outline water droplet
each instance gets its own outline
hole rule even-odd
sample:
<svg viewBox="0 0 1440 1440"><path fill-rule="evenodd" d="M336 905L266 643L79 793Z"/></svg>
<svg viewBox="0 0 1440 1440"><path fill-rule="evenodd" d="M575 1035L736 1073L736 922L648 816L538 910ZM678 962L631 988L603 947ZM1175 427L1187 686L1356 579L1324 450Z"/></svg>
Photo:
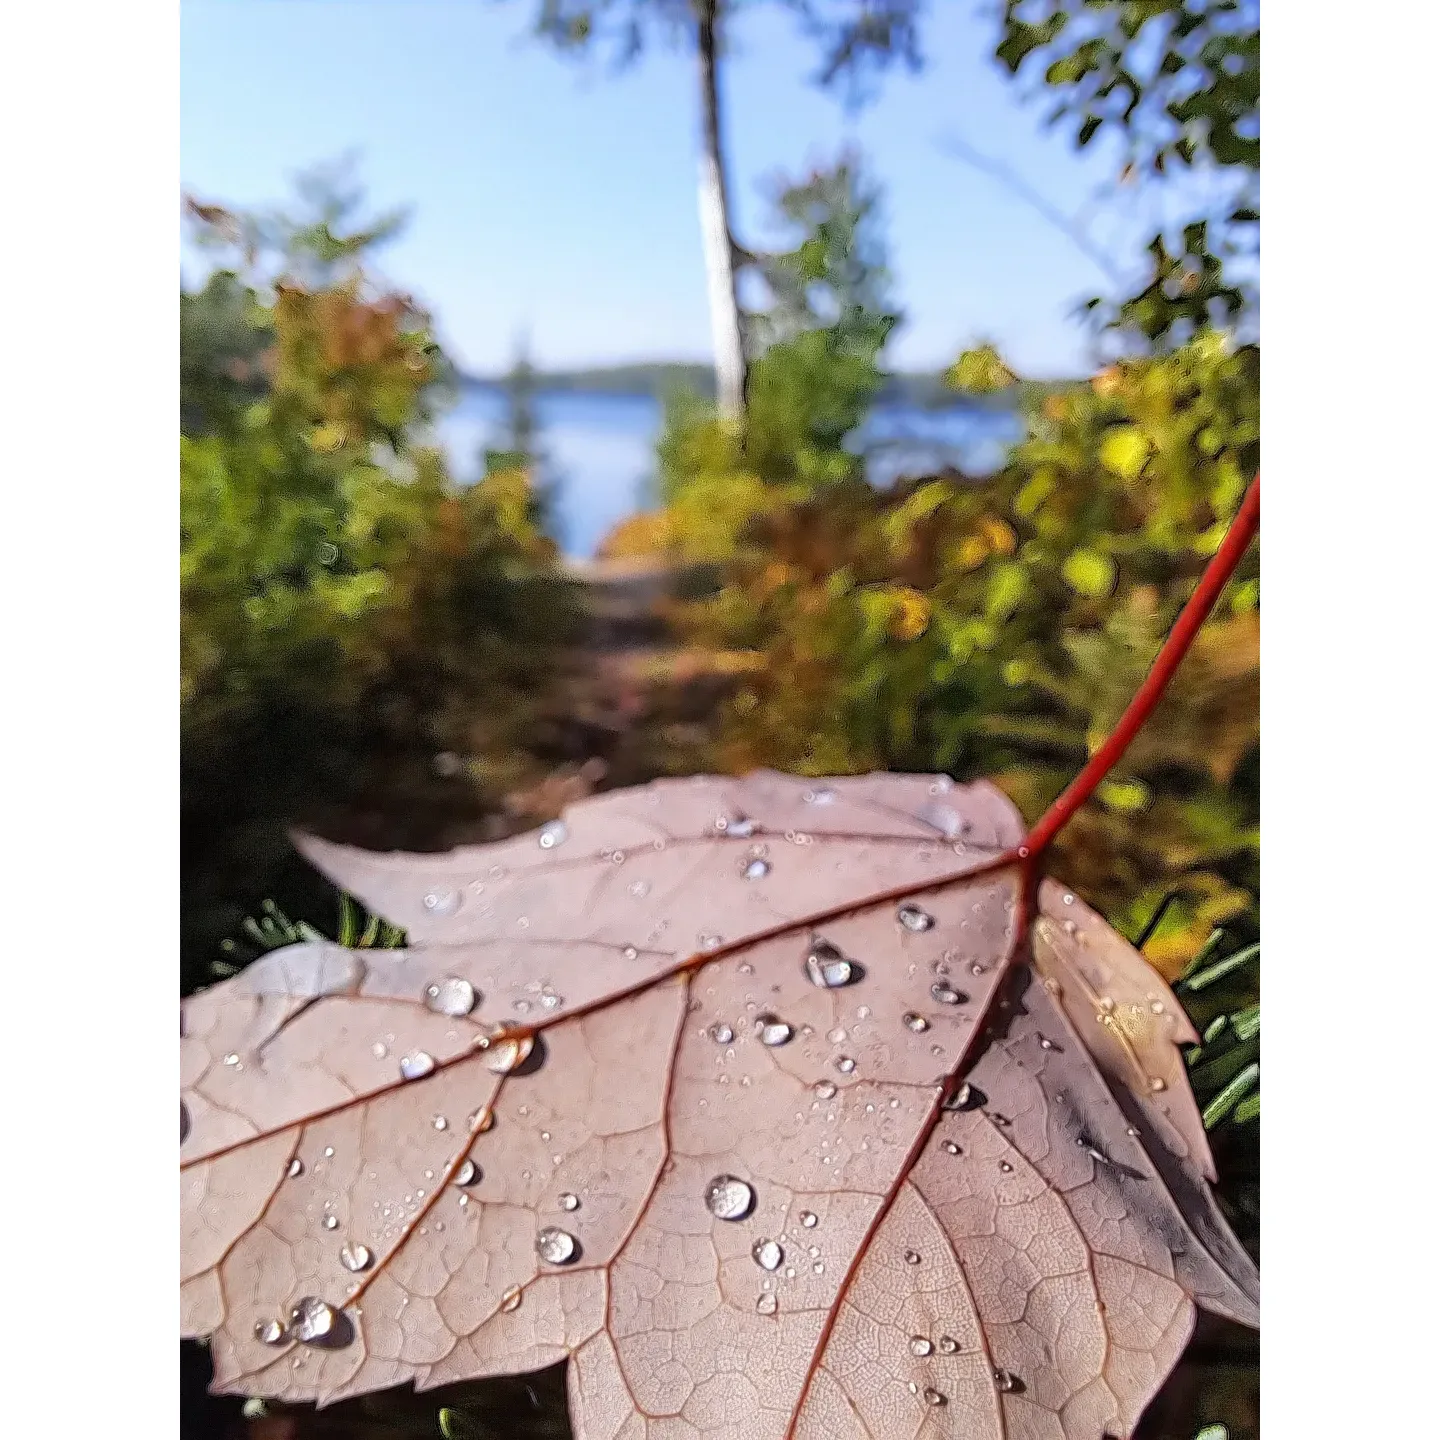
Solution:
<svg viewBox="0 0 1440 1440"><path fill-rule="evenodd" d="M749 861L746 865L743 872L744 876L747 880L758 880L769 874L771 867L767 860L757 857Z"/></svg>
<svg viewBox="0 0 1440 1440"><path fill-rule="evenodd" d="M1100 1011L1107 1015L1112 1014L1115 1009L1115 1001L1110 997L1101 997L1097 1004Z"/></svg>
<svg viewBox="0 0 1440 1440"><path fill-rule="evenodd" d="M338 1226L339 1222L336 1216L332 1214L326 1214L322 1221L323 1227L327 1230L335 1230Z"/></svg>
<svg viewBox="0 0 1440 1440"><path fill-rule="evenodd" d="M758 1017L759 1037L763 1045L774 1048L786 1044L793 1038L794 1032L793 1027L773 1014L766 1014Z"/></svg>
<svg viewBox="0 0 1440 1440"><path fill-rule="evenodd" d="M285 1328L279 1320L271 1318L256 1322L253 1332L255 1339L264 1344L273 1346L283 1343L287 1337Z"/></svg>
<svg viewBox="0 0 1440 1440"><path fill-rule="evenodd" d="M815 1228L818 1223L818 1217L815 1213L808 1211L802 1211L799 1218L801 1225L805 1228Z"/></svg>
<svg viewBox="0 0 1440 1440"><path fill-rule="evenodd" d="M477 1182L481 1177L481 1169L472 1159L467 1157L460 1165L455 1174L453 1183L458 1186L469 1186Z"/></svg>
<svg viewBox="0 0 1440 1440"><path fill-rule="evenodd" d="M1002 1173L1008 1174L1013 1172L1013 1167L1008 1161L1002 1160L999 1163L999 1167Z"/></svg>
<svg viewBox="0 0 1440 1440"><path fill-rule="evenodd" d="M1157 1016L1165 1014L1165 1008L1163 1003L1159 1001L1153 1001L1150 1006L1151 1012Z"/></svg>
<svg viewBox="0 0 1440 1440"><path fill-rule="evenodd" d="M822 988L837 988L851 983L855 978L855 967L834 944L818 937L813 941L805 962L806 973L813 984Z"/></svg>
<svg viewBox="0 0 1440 1440"><path fill-rule="evenodd" d="M721 1045L729 1045L734 1039L734 1032L731 1026L723 1022L718 1022L711 1026L708 1032L712 1040Z"/></svg>
<svg viewBox="0 0 1440 1440"><path fill-rule="evenodd" d="M909 1347L912 1354L921 1357L929 1356L932 1352L934 1347L929 1339L923 1336L916 1335L911 1337Z"/></svg>
<svg viewBox="0 0 1440 1440"><path fill-rule="evenodd" d="M487 1133L493 1127L495 1120L493 1108L487 1105L468 1117L467 1127L477 1134Z"/></svg>
<svg viewBox="0 0 1440 1440"><path fill-rule="evenodd" d="M716 1218L728 1221L740 1221L752 1211L755 1201L755 1192L747 1182L731 1175L723 1174L715 1177L708 1184L705 1191L705 1202L708 1209Z"/></svg>
<svg viewBox="0 0 1440 1440"><path fill-rule="evenodd" d="M846 1056L840 1056L836 1061L836 1069L843 1074L849 1074L853 1073L856 1067L856 1062L852 1057Z"/></svg>
<svg viewBox="0 0 1440 1440"><path fill-rule="evenodd" d="M287 1173L290 1178L294 1178L300 1176L304 1170L304 1165L299 1156L292 1158L288 1168Z"/></svg>
<svg viewBox="0 0 1440 1440"><path fill-rule="evenodd" d="M479 997L470 982L460 977L446 977L427 986L425 994L425 1005L431 1011L456 1018L468 1015L474 1008ZM376 1045L375 1052L378 1058L383 1057L384 1051L383 1046Z"/></svg>
<svg viewBox="0 0 1440 1440"><path fill-rule="evenodd" d="M723 937L717 934L701 932L697 937L697 943L701 951L708 952L718 949L723 943Z"/></svg>
<svg viewBox="0 0 1440 1440"><path fill-rule="evenodd" d="M803 792L802 799L805 803L818 806L827 806L833 804L836 798L836 792L831 787L821 787Z"/></svg>
<svg viewBox="0 0 1440 1440"><path fill-rule="evenodd" d="M977 1107L983 1100L978 1091L968 1082L963 1082L944 1108L961 1111Z"/></svg>
<svg viewBox="0 0 1440 1440"><path fill-rule="evenodd" d="M568 1212L573 1212L579 1209L581 1203L578 1197L570 1192L563 1192L558 1196L559 1207Z"/></svg>
<svg viewBox="0 0 1440 1440"><path fill-rule="evenodd" d="M778 1269L784 1258L783 1249L777 1241L767 1238L756 1241L752 1248L752 1257L762 1269L772 1272Z"/></svg>
<svg viewBox="0 0 1440 1440"><path fill-rule="evenodd" d="M947 1396L931 1387L926 1387L922 1392L925 1403L930 1406L935 1407L944 1406L947 1402Z"/></svg>
<svg viewBox="0 0 1440 1440"><path fill-rule="evenodd" d="M940 1003L948 1005L961 1004L965 997L958 991L948 984L942 981L931 986L930 993L933 999Z"/></svg>
<svg viewBox="0 0 1440 1440"><path fill-rule="evenodd" d="M947 1141L943 1142L942 1148L950 1155L959 1155L961 1152L961 1148L955 1141Z"/></svg>
<svg viewBox="0 0 1440 1440"><path fill-rule="evenodd" d="M1063 928L1067 936L1074 937L1078 932L1078 926L1076 922L1072 920L1065 920Z"/></svg>
<svg viewBox="0 0 1440 1440"><path fill-rule="evenodd" d="M1056 1048L1053 1042L1046 1037L1039 1037L1039 1043L1041 1048L1048 1051Z"/></svg>
<svg viewBox="0 0 1440 1440"><path fill-rule="evenodd" d="M987 967L977 962L971 965L970 969L973 976L980 976L986 973Z"/></svg>
<svg viewBox="0 0 1440 1440"><path fill-rule="evenodd" d="M997 1369L994 1372L994 1380L997 1388L1004 1393L1009 1393L1015 1391L1019 1384L1018 1378L1008 1371Z"/></svg>
<svg viewBox="0 0 1440 1440"><path fill-rule="evenodd" d="M918 1252L912 1249L906 1249L903 1257L906 1263L912 1265L917 1265L921 1263L921 1257Z"/></svg>
<svg viewBox="0 0 1440 1440"><path fill-rule="evenodd" d="M227 1066L233 1068L239 1066L240 1060L238 1053L232 1052L225 1055L223 1063Z"/></svg>
<svg viewBox="0 0 1440 1440"><path fill-rule="evenodd" d="M528 1059L534 1049L534 1039L529 1036L513 1036L495 1041L487 1051L485 1065L493 1074L510 1075Z"/></svg>
<svg viewBox="0 0 1440 1440"><path fill-rule="evenodd" d="M937 1343L937 1347L940 1352L947 1355L957 1353L960 1348L957 1341L952 1337L948 1335L941 1335Z"/></svg>
<svg viewBox="0 0 1440 1440"><path fill-rule="evenodd" d="M1066 893L1063 897L1063 903L1068 906L1073 905L1075 901L1075 897L1073 893Z"/></svg>
<svg viewBox="0 0 1440 1440"><path fill-rule="evenodd" d="M914 1012L909 1012L902 1017L906 1028L915 1033L923 1033L929 1029L929 1021L923 1016Z"/></svg>
<svg viewBox="0 0 1440 1440"><path fill-rule="evenodd" d="M512 1285L502 1295L499 1306L500 1313L513 1313L520 1307L523 1297L522 1288L518 1285Z"/></svg>
<svg viewBox="0 0 1440 1440"><path fill-rule="evenodd" d="M1166 1090L1166 1081L1159 1077L1151 1077L1148 1082L1150 1091L1158 1093Z"/></svg>
<svg viewBox="0 0 1440 1440"><path fill-rule="evenodd" d="M339 1317L334 1307L318 1297L307 1296L301 1298L291 1310L289 1321L289 1331L294 1338L304 1343L315 1343L323 1340L331 1334Z"/></svg>
<svg viewBox="0 0 1440 1440"><path fill-rule="evenodd" d="M460 907L461 897L457 891L449 889L436 889L425 894L422 899L422 905L428 913L438 916L447 916L452 914Z"/></svg>
<svg viewBox="0 0 1440 1440"><path fill-rule="evenodd" d="M323 1152L324 1158L332 1158L336 1152L332 1146L326 1146Z"/></svg>
<svg viewBox="0 0 1440 1440"><path fill-rule="evenodd" d="M837 1087L834 1083L827 1080L823 1080L816 1083L812 1091L820 1100L828 1100L834 1098L837 1093Z"/></svg>
<svg viewBox="0 0 1440 1440"><path fill-rule="evenodd" d="M776 1313L778 1306L777 1296L772 1292L764 1292L757 1298L756 1309L759 1314L768 1316Z"/></svg>
<svg viewBox="0 0 1440 1440"><path fill-rule="evenodd" d="M910 902L905 902L897 909L897 919L904 928L913 932L922 932L931 929L935 922L933 916L918 906Z"/></svg>
<svg viewBox="0 0 1440 1440"><path fill-rule="evenodd" d="M427 1052L417 1051L402 1057L399 1068L402 1078L406 1080L414 1080L430 1074L435 1068L435 1061Z"/></svg>
<svg viewBox="0 0 1440 1440"><path fill-rule="evenodd" d="M623 959L634 961L638 956L638 952L637 948L631 945L627 945L622 952Z"/></svg>
<svg viewBox="0 0 1440 1440"><path fill-rule="evenodd" d="M433 1128L438 1131L445 1131L448 1127L448 1121L444 1115L436 1115L432 1121Z"/></svg>
<svg viewBox="0 0 1440 1440"><path fill-rule="evenodd" d="M578 1254L578 1244L574 1236L557 1227L545 1227L538 1232L535 1243L536 1252L540 1259L548 1264L559 1265L570 1263Z"/></svg>
<svg viewBox="0 0 1440 1440"><path fill-rule="evenodd" d="M343 1267L352 1272L359 1272L368 1268L372 1261L371 1251L361 1243L350 1241L341 1246L340 1260Z"/></svg>

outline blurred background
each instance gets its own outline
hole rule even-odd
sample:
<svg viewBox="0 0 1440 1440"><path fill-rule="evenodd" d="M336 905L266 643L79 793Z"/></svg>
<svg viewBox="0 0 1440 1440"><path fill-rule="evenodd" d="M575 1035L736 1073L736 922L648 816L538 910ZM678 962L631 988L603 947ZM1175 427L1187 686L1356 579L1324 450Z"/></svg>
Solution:
<svg viewBox="0 0 1440 1440"><path fill-rule="evenodd" d="M589 792L664 775L774 767L811 775L897 770L993 777L1033 821L1114 724L1219 540L1259 462L1259 25L1251 0L183 0L181 162L182 989L192 991L304 933L380 945L401 937L327 889L290 851L293 824L372 848L444 849L529 828ZM1058 846L1053 866L1172 979L1207 1039L1190 1058L1237 1232L1258 1246L1258 553L1251 551L1153 721ZM559 1372L441 1397L381 1397L318 1414L205 1398L206 1355L191 1345L181 1355L186 1434L542 1435L567 1433ZM1257 1340L1207 1326L1145 1420L1144 1436L1242 1440L1258 1433Z"/></svg>

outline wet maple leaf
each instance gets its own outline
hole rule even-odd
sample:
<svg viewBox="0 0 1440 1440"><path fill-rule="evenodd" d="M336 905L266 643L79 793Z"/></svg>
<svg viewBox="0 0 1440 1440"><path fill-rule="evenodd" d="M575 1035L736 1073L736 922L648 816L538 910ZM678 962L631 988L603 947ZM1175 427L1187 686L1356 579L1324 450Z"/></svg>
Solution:
<svg viewBox="0 0 1440 1440"><path fill-rule="evenodd" d="M288 946L184 1004L182 1015L182 1332L209 1337L219 1389L322 1404L409 1381L421 1388L538 1369L567 1358L571 1418L578 1437L1127 1437L1185 1346L1199 1308L1255 1325L1259 1279L1207 1188L1214 1168L1178 1046L1198 1039L1164 980L1075 895L1034 872L1039 853L1125 742L1119 734L1031 834L993 786L894 774L816 782L764 772L739 780L666 781L585 800L529 836L436 856L380 855L303 837L301 849L334 882L409 933L408 950L356 952L329 943Z"/></svg>

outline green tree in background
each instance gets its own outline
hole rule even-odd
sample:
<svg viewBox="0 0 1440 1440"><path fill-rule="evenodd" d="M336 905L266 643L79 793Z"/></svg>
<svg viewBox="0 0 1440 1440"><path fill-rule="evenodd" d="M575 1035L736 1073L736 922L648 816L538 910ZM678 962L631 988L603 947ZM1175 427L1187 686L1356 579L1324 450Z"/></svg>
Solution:
<svg viewBox="0 0 1440 1440"><path fill-rule="evenodd" d="M755 258L736 241L732 217L721 91L721 71L735 17L756 0L539 0L534 29L563 52L578 53L606 43L621 66L634 62L653 40L694 49L700 102L700 165L699 198L715 356L718 405L721 415L734 422L742 415L747 399L747 348L738 288L740 270ZM893 62L919 65L918 24L924 0L776 0L797 18L822 55L816 78L826 86L845 84L851 99L863 98L869 78Z"/></svg>
<svg viewBox="0 0 1440 1440"><path fill-rule="evenodd" d="M304 914L310 896L287 889L304 871L291 860L285 825L340 813L390 812L416 828L476 813L533 768L533 747L547 743L545 708L558 648L570 632L570 606L556 570L555 547L536 526L527 470L511 467L461 489L424 439L452 381L426 315L405 296L378 283L367 269L370 251L394 226L357 220L358 192L339 193L324 176L309 181L296 215L250 216L192 203L201 238L230 262L182 300L181 566L182 842L185 958L191 977L203 976L206 956L265 897L276 894Z"/></svg>

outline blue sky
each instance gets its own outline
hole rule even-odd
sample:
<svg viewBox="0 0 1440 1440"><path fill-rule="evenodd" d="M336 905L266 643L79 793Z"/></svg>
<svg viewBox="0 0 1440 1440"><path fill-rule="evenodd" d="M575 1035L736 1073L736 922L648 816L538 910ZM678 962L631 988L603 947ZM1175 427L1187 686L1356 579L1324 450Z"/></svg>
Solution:
<svg viewBox="0 0 1440 1440"><path fill-rule="evenodd" d="M526 33L534 0L184 0L181 27L181 184L205 199L243 205L283 200L295 171L353 150L373 207L411 206L408 231L383 254L384 273L430 306L444 341L465 369L503 369L523 329L540 364L552 366L709 357L709 336L695 188L697 115L693 61L662 49L618 76L607 63L566 61ZM994 179L944 152L948 136L1003 162L1058 209L1073 216L1093 206L1092 236L1117 262L1130 267L1153 228L1155 196L1112 193L1117 160L1095 148L1078 155L992 60L996 7L977 0L930 0L924 73L885 76L875 102L854 116L808 81L816 54L777 5L744 14L723 81L731 180L740 240L765 241L766 181L857 144L882 186L897 296L908 316L887 357L898 368L938 367L978 338L992 338L1024 373L1044 376L1084 370L1088 346L1073 305L1109 283L1080 248Z"/></svg>

